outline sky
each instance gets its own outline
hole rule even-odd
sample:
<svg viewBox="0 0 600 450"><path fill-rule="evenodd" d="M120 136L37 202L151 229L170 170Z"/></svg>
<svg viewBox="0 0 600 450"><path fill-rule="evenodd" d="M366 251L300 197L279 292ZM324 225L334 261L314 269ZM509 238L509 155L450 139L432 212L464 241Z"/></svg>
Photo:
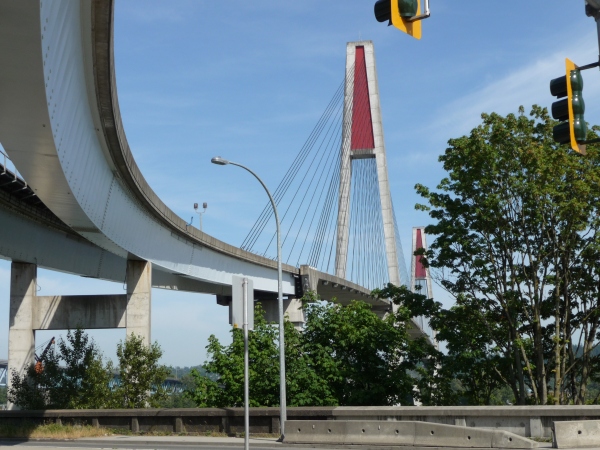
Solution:
<svg viewBox="0 0 600 450"><path fill-rule="evenodd" d="M115 12L115 59L119 102L128 140L137 163L152 188L175 213L199 226L193 203L209 203L203 218L203 230L223 241L239 246L267 201L261 186L240 168L211 165L210 158L217 155L251 167L274 190L309 135L344 76L346 42L371 39L374 43L390 184L406 262L410 266L411 227L432 223L427 214L413 209L418 200L414 187L418 182L434 189L445 174L437 158L445 151L448 139L460 137L481 123L481 112L516 113L522 104L527 112L532 104L549 107L554 99L549 92L549 80L564 75L566 56L579 65L595 62L599 56L596 23L584 15L584 0L431 1L431 17L423 22L423 36L420 41L374 20L372 0L282 2L278 0L265 0L216 2L205 0L117 0ZM214 296L154 290L152 301L152 338L163 347L163 363L179 367L204 363L208 336L214 334L226 345L230 340L227 309L217 305ZM39 295L66 294L123 294L122 285L39 269ZM7 356L10 262L0 259L0 360ZM597 69L584 71L586 120L594 125L600 120L600 77ZM117 342L125 337L124 330L90 331L107 358L115 358ZM61 332L38 331L35 345L41 344ZM450 302L440 287L433 285L435 299Z"/></svg>

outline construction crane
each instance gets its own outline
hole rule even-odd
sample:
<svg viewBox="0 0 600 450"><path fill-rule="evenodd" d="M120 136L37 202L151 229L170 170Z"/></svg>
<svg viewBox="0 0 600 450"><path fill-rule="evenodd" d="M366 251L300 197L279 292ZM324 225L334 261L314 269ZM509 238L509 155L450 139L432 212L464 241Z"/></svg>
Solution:
<svg viewBox="0 0 600 450"><path fill-rule="evenodd" d="M50 350L51 346L55 344L55 339L53 336L50 340L40 345L36 350L44 347L44 348L40 355L34 352L35 364L35 372L39 374L43 372L44 368L42 362L49 350Z"/></svg>

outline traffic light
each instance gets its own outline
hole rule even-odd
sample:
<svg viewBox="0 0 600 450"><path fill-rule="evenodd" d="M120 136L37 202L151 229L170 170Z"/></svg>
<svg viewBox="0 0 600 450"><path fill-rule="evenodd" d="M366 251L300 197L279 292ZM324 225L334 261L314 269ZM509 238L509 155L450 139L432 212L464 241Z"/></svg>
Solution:
<svg viewBox="0 0 600 450"><path fill-rule="evenodd" d="M376 19L380 22L388 21L397 28L411 36L417 39L421 39L422 32L420 20L414 20L414 18L419 17L421 12L421 0L378 0L374 5L374 12ZM427 15L420 18L428 18L428 13Z"/></svg>
<svg viewBox="0 0 600 450"><path fill-rule="evenodd" d="M566 58L566 75L550 81L550 93L558 98L566 97L552 104L552 118L563 122L553 128L553 135L554 141L563 144L570 144L571 148L580 153L585 154L586 150L587 126L584 118L585 106L582 94L583 88L583 80L580 69L570 60Z"/></svg>

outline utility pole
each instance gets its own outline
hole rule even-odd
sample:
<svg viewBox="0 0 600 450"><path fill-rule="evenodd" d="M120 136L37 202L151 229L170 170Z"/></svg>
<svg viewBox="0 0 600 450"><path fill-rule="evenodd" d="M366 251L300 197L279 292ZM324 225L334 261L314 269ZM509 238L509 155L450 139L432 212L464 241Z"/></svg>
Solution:
<svg viewBox="0 0 600 450"><path fill-rule="evenodd" d="M595 19L597 27L598 42L599 48L599 62L600 60L600 0L585 0L585 9L586 15Z"/></svg>

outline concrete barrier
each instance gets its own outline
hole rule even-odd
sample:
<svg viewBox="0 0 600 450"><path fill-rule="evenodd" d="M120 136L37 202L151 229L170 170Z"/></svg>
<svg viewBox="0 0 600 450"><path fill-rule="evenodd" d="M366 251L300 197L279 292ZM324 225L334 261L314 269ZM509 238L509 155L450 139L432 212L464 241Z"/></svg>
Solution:
<svg viewBox="0 0 600 450"><path fill-rule="evenodd" d="M419 422L461 426L476 429L504 431L525 437L552 438L554 422L600 420L600 406L596 405L566 406L499 406L475 407L471 406L435 407L409 407L405 406L391 407L378 406L344 407L290 407L286 413L289 420L368 421L391 422L393 427L399 422ZM189 433L218 431L233 435L244 431L244 408L189 408L185 409L80 410L12 411L0 411L0 422L16 424L24 422L35 423L53 422L59 419L64 423L88 423L94 426L135 429L135 416L140 431L169 431ZM279 407L264 408L250 408L250 425L252 433L279 433Z"/></svg>
<svg viewBox="0 0 600 450"><path fill-rule="evenodd" d="M437 424L413 421L356 421L348 420L342 421L320 420L288 420L286 424L286 434L283 442L297 444L336 444L340 445L371 444L424 447L489 448L523 449L537 448L539 443L506 431L477 429L469 427Z"/></svg>
<svg viewBox="0 0 600 450"><path fill-rule="evenodd" d="M573 448L600 447L600 420L588 420L584 421L560 421L554 422L553 445L554 448Z"/></svg>

